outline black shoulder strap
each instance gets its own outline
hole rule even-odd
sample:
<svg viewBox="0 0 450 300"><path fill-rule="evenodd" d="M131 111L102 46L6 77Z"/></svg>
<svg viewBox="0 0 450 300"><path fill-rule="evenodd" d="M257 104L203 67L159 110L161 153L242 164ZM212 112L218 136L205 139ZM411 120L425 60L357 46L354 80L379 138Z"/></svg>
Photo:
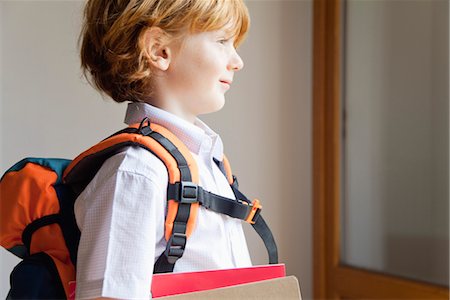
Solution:
<svg viewBox="0 0 450 300"><path fill-rule="evenodd" d="M171 235L167 243L165 251L160 255L154 266L154 273L162 273L173 272L175 264L183 255L187 240L187 224L190 216L191 206L196 201L181 201L185 198L181 197L176 199L179 200L177 213L174 222ZM196 184L192 183L192 178L189 166L185 158L175 145L168 139L159 133L153 131L150 127L150 121L148 118L144 118L141 123L139 130L142 134L151 137L167 150L167 151L175 160L178 168L180 172L181 188L184 188L184 185L192 186L196 186ZM167 201L171 200L168 192ZM144 126L147 121L148 126Z"/></svg>
<svg viewBox="0 0 450 300"><path fill-rule="evenodd" d="M260 214L254 217L251 224L255 230L262 239L265 245L268 252L269 260L270 264L278 264L278 253L276 243L272 233L270 229L265 221ZM243 193L239 191L239 184L237 178L233 174L233 182L231 185L234 194L238 202L245 202L250 205L252 203ZM225 176L227 176L223 161L220 161L215 158L214 157L214 161Z"/></svg>

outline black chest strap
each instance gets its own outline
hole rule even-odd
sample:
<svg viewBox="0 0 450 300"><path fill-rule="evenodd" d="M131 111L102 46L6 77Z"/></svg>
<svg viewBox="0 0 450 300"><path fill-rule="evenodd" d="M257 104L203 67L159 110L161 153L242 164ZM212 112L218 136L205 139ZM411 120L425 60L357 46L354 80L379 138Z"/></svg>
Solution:
<svg viewBox="0 0 450 300"><path fill-rule="evenodd" d="M244 194L239 191L237 179L233 175L233 183L231 186L237 200L228 198L206 191L201 187L197 187L195 197L202 206L212 211L230 216L250 223L258 234L262 239L268 252L269 260L270 265L278 263L278 253L276 244L272 233L264 219L260 214L261 209L258 202L251 202ZM176 249L172 254L168 248L161 254L154 266L154 273L160 273L173 272L176 261L182 256L186 242L186 237L176 235L171 237L168 244L180 244L184 246L178 250ZM174 199L181 202L181 183L176 183L168 185L168 199ZM225 169L220 167L219 161L215 161L219 168L225 175Z"/></svg>

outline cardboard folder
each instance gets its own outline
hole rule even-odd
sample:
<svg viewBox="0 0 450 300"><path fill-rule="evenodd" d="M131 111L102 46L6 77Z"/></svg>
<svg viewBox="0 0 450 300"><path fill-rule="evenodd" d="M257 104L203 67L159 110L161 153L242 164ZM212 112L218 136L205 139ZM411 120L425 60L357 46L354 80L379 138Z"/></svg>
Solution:
<svg viewBox="0 0 450 300"><path fill-rule="evenodd" d="M224 287L276 278L285 277L285 264L274 264L272 265L263 265L244 268L225 269L202 271L190 272L174 273L156 274L153 276L151 289L153 298L172 295L220 288Z"/></svg>
<svg viewBox="0 0 450 300"><path fill-rule="evenodd" d="M295 276L289 276L287 277L279 278L232 286L212 290L189 293L177 295L158 298L158 300L237 300L301 300L301 296L298 282Z"/></svg>

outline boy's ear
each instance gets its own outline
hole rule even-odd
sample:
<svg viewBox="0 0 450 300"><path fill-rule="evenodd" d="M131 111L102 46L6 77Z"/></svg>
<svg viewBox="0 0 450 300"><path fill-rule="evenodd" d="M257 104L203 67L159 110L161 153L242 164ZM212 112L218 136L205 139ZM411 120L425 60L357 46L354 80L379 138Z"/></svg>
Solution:
<svg viewBox="0 0 450 300"><path fill-rule="evenodd" d="M167 35L165 33L161 28L157 27L150 27L144 34L145 47L145 51L148 60L151 66L162 71L166 71L168 68L172 59L173 51L171 44L168 41Z"/></svg>

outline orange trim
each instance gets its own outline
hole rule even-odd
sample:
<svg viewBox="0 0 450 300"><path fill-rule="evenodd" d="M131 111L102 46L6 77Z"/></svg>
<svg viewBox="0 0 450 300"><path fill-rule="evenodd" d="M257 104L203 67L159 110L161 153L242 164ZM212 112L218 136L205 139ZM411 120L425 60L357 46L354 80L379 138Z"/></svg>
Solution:
<svg viewBox="0 0 450 300"><path fill-rule="evenodd" d="M224 167L226 172L226 176L228 181L230 185L233 184L233 175L231 167L229 161L225 155L224 154L223 159Z"/></svg>

